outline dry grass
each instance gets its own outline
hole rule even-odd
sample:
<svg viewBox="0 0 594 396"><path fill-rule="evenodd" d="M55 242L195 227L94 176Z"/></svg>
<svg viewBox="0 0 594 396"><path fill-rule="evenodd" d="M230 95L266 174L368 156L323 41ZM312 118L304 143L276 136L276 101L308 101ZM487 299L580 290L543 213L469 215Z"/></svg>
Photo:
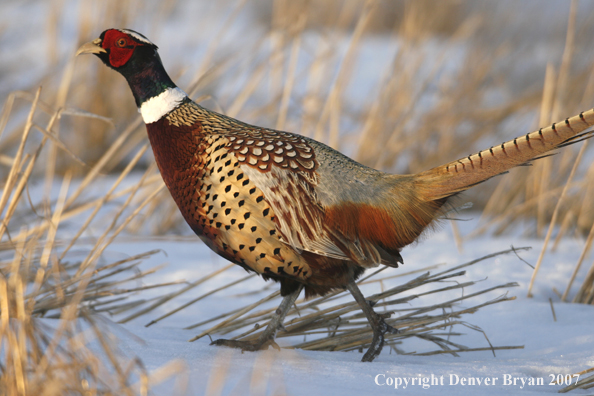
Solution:
<svg viewBox="0 0 594 396"><path fill-rule="evenodd" d="M424 355L447 353L457 356L460 352L483 350L514 349L523 346L506 346L496 347L492 346L483 330L466 322L463 316L474 313L483 307L515 299L504 294L494 299L477 303L476 298L488 292L518 286L512 283L475 291L476 282L458 279L466 274L463 269L487 259L525 249L519 248L496 253L432 274L425 267L412 272L422 274L407 282L365 298L375 304L376 311L384 315L388 324L400 330L397 335L386 335L386 346L398 353L404 353L398 347L405 339L414 337L437 344L440 350L413 354ZM309 301L301 300L290 310L284 323L284 329L278 333L277 338L291 337L291 348L327 351L361 351L369 347L373 334L363 314L355 301L347 297L348 302L338 301L348 293L344 291L331 293ZM263 309L250 313L264 303L280 296L277 291L252 304L187 327L191 329L203 326L214 321L220 321L191 339L193 341L205 336L224 335L231 333L240 333L230 339L251 340L257 339L268 323L275 308ZM453 329L457 324L485 334L487 347L469 348L451 340L462 335ZM392 278L410 275L410 273L378 277L385 267L358 281L359 285L374 283L383 287L383 283ZM441 302L428 305L412 306L410 302L426 296L431 296L431 301ZM445 297L447 292L460 290L460 296L455 298ZM458 309L461 302L466 308Z"/></svg>
<svg viewBox="0 0 594 396"><path fill-rule="evenodd" d="M70 155L54 131L57 120L68 115L60 108L42 103L39 88L29 104L30 108L17 150L12 158L0 201L0 211L3 215L0 227L0 363L0 395L127 395L146 394L152 386L168 378L182 374L184 370L180 362L172 362L151 376L138 359L122 359L111 336L109 323L98 313L121 313L142 305L144 301L134 299L134 295L148 287L138 286L136 282L157 269L142 270L138 268L141 261L157 252L153 251L105 264L104 253L110 244L163 189L162 181L152 168L147 169L137 183L124 182L132 170L138 168L138 162L147 145L120 158L127 158L112 185L103 195L97 196L97 189L93 186L109 158L120 153L120 145L114 144L76 186L72 186L72 173L67 171L62 177L48 171L45 181L47 186L60 185L59 192L50 199L49 189L44 199L39 199L33 191L43 189L35 186L32 176L36 171L55 167L57 155L50 156L43 162L39 154L51 144ZM90 225L103 232L90 239L87 231ZM2 124L11 116L10 107L3 115ZM78 223L78 230L60 231ZM40 131L42 138L36 142L32 135ZM45 114L49 120L45 125L39 123ZM166 286L171 284L156 284L150 288ZM75 217L77 222L69 223Z"/></svg>
<svg viewBox="0 0 594 396"><path fill-rule="evenodd" d="M215 38L197 48L195 32L167 41L160 26L184 7L172 1L155 3L128 1L82 2L73 45L87 41L108 26L150 25L144 32L162 47L162 52L183 54L163 59L177 81L204 104L250 122L304 133L344 151L364 164L392 172L414 172L424 170L592 107L594 100L594 80L592 70L591 13L572 14L542 28L530 16L537 13L528 6L495 5L454 2L428 7L425 1L366 1L335 0L324 2L276 0L256 3L256 34L239 36L231 27L246 24L241 18L251 11L252 4L234 0L209 10L222 18L221 22L209 24L204 36ZM557 200L572 168L577 148L573 147L552 159L539 161L529 170L514 170L514 178L499 178L489 185L467 193L477 209L484 208L485 225L473 234L495 229L499 233L525 219L538 219L524 223L528 232L543 235L554 212L560 236L576 232L587 235L594 221L590 197L592 170L583 162L557 211ZM138 118L125 82L91 58L79 60L76 68L69 60L65 67L45 76L43 100L58 106L74 107L110 117L121 125ZM92 166L119 137L111 124L70 116L55 126L69 150ZM0 143L5 163L18 144L21 125L13 122ZM169 205L158 231L175 228L180 218L165 198L154 207ZM59 156L55 168L61 175L69 169L78 175L82 168L69 156ZM125 141L126 148L139 147L147 138L139 123ZM61 31L59 7L48 22L48 35ZM120 156L113 156L103 167L105 173L121 166ZM544 45L550 55L543 63L532 59L539 54L534 48ZM187 64L189 55L202 49L204 53L197 64ZM68 76L68 90L55 82L62 73ZM519 12L527 20L518 22L508 14ZM374 79L359 71L371 66ZM158 21L146 16L158 9ZM369 47L376 47L381 56L370 53ZM386 46L375 44L379 37ZM52 44L57 46L58 37L53 37ZM16 107L25 106L17 100Z"/></svg>
<svg viewBox="0 0 594 396"><path fill-rule="evenodd" d="M580 379L575 383L571 385L567 386L559 391L559 393L566 393L572 390L579 389L589 389L594 387L594 375L590 375L582 378L583 375L588 374L594 372L594 367L591 368L575 374L580 375Z"/></svg>
<svg viewBox="0 0 594 396"><path fill-rule="evenodd" d="M166 50L184 54L163 60L183 88L204 105L252 123L303 133L336 147L369 166L400 173L421 171L594 106L592 13L574 8L562 18L533 19L539 12L516 13L513 3L432 2L428 12L427 1L373 1L335 0L324 2L276 0L258 3L250 34L232 30L252 8L252 2L230 1L210 11L222 18L214 23L207 12L195 25L209 27L173 40L161 41L184 5L175 1L143 2L131 0L81 1L69 49L62 48L62 32L70 1L53 1L44 22L47 57L45 73L17 92L8 83L23 66L23 59L6 56L0 62L0 94L7 95L0 118L0 215L0 393L9 395L114 394L146 394L153 384L184 372L176 361L149 376L140 361L120 361L98 312L119 313L125 322L148 312L216 275L211 274L153 301L135 300L136 288L128 285L149 272L136 269L144 255L106 264L103 256L120 233L141 234L185 233L180 217L153 165L144 129L124 81L94 59L71 60L76 45L95 37L107 27L147 26L146 34ZM555 157L536 162L530 169L513 170L514 177L501 177L465 196L484 212L482 225L473 234L460 237L461 243L482 232L502 233L522 225L528 234L545 235L553 249L560 238L574 235L587 240L562 300L594 304L594 265L580 278L594 239L593 176L591 148L570 147ZM333 305L333 295L302 304L301 314L287 323L287 335L307 336L307 342L293 343L294 347L327 350L356 350L368 345L369 331L353 303ZM503 298L456 311L452 300L402 313L392 323L405 331L389 341L396 352L402 338L417 337L436 343L445 354L472 350L450 341L447 326L463 322L459 317L484 305L507 300ZM258 302L215 318L224 324L207 332L243 331L245 338L258 335L254 323L266 324L267 311L246 315ZM396 294L441 280L462 275L459 268L422 276L397 288L371 297L389 312L408 298L387 299ZM206 39L200 63L189 65L186 56L199 49L195 37ZM92 186L108 176L113 183L100 197ZM362 87L359 80L370 63L377 78ZM554 55L542 62L533 59L541 48ZM73 260L73 251L84 247L84 255ZM79 229L63 231L72 219ZM571 297L571 285L577 282L580 290ZM10 33L0 25L0 40ZM307 312L324 303L325 311ZM382 56L368 52L376 45ZM89 239L89 229L101 231ZM57 319L50 329L47 318ZM96 358L99 349L107 359Z"/></svg>

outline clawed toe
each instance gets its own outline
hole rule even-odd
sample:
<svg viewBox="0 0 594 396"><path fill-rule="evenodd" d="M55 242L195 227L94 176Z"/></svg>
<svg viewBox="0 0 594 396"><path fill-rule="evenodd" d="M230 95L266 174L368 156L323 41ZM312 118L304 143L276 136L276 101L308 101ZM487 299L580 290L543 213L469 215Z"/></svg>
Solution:
<svg viewBox="0 0 594 396"><path fill-rule="evenodd" d="M386 333L393 334L397 334L399 330L387 324L384 320L391 316L391 313L384 313L380 314L374 311L372 307L378 303L375 301L366 300L365 298L357 286L354 280L352 280L347 284L347 288L353 296L361 308L373 330L373 337L369 348L364 355L362 359L363 362L371 362L381 353L384 343L385 335Z"/></svg>
<svg viewBox="0 0 594 396"><path fill-rule="evenodd" d="M283 300L272 316L270 321L264 332L260 334L259 338L255 340L246 341L219 339L214 341L209 345L223 346L240 349L243 351L254 351L267 350L271 346L280 352L280 347L275 341L275 337L278 329L287 330L281 325L289 309L294 303L303 288L302 284L298 288L283 298Z"/></svg>
<svg viewBox="0 0 594 396"><path fill-rule="evenodd" d="M246 341L242 341L222 339L218 339L214 341L209 345L230 347L231 348L241 349L242 352L247 351L251 352L270 349L268 348L271 346L280 352L280 346L272 339L266 340Z"/></svg>
<svg viewBox="0 0 594 396"><path fill-rule="evenodd" d="M398 334L400 331L398 329L391 326L386 323L383 317L380 317L379 321L379 325L378 327L380 331L384 334L386 333L393 334Z"/></svg>
<svg viewBox="0 0 594 396"><path fill-rule="evenodd" d="M377 315L375 322L372 326L373 332L373 338L370 347L364 355L361 361L364 362L372 362L381 352L384 344L385 338L385 333L394 334L399 333L399 330L391 326L386 323L383 317Z"/></svg>

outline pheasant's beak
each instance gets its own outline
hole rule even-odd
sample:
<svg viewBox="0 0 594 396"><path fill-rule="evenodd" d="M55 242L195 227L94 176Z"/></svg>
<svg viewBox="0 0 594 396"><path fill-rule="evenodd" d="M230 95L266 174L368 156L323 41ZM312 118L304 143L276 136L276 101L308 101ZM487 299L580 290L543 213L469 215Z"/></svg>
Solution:
<svg viewBox="0 0 594 396"><path fill-rule="evenodd" d="M107 51L103 48L101 47L102 39L98 38L94 40L85 44L84 44L77 50L76 55L77 56L81 54L95 54L106 53Z"/></svg>

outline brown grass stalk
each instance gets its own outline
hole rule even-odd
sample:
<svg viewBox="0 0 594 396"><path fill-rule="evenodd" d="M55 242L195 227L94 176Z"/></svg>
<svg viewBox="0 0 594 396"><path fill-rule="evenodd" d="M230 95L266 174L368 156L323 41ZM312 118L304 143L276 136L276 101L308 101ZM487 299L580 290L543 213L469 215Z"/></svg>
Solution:
<svg viewBox="0 0 594 396"><path fill-rule="evenodd" d="M518 286L513 283L488 288L472 293L465 292L462 296L431 305L400 310L395 308L398 304L408 303L426 296L448 292L454 290L464 290L476 284L471 281L463 282L457 281L452 285L415 293L416 288L455 279L465 274L464 268L500 254L511 253L514 249L497 253L445 270L434 275L426 273L403 284L366 298L370 301L376 302L375 309L383 309L386 314L400 312L399 317L387 319L387 323L401 330L399 334L387 337L388 343L394 346L409 337L420 337L431 338L434 343L444 346L450 343L436 333L457 323L462 324L461 317L489 305L513 299L504 296L460 310L455 310L455 306L463 301L470 301L479 296L501 288ZM315 337L310 341L294 343L290 347L317 350L356 350L366 347L371 341L371 331L357 304L353 301L336 304L324 308L321 304L326 304L331 300L326 296L308 302L298 301L296 307L290 310L283 331L279 332L278 337ZM279 294L276 292L242 308L216 317L224 320L204 331L190 341L212 333L225 334L242 330L240 334L231 339L253 340L259 336L261 330L267 325L273 309L264 309L249 315L241 317ZM395 299L394 297L403 293L409 294ZM335 292L336 297L345 292ZM434 297L438 302L440 297ZM463 347L456 344L456 348ZM451 331L448 336L454 335Z"/></svg>

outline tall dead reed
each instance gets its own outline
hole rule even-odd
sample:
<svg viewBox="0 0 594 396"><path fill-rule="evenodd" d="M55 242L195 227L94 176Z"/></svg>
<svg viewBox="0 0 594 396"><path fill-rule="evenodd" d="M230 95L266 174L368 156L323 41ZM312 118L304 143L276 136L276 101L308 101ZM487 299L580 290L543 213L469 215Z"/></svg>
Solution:
<svg viewBox="0 0 594 396"><path fill-rule="evenodd" d="M40 99L41 88L34 95L18 92L12 93L12 100L28 101L30 108L17 150L6 163L10 168L2 186L0 237L0 395L55 395L74 394L97 395L127 395L146 394L153 385L173 376L180 376L185 370L180 362L171 362L155 375L150 375L139 360L121 358L111 337L108 324L99 313L120 313L143 304L142 300L135 300L135 294L149 287L137 286L135 282L158 269L139 269L142 260L156 253L152 251L105 264L104 253L135 217L163 191L163 183L153 167L148 167L136 182L127 181L132 171L138 172L138 163L147 148L146 144L122 157L122 170L112 181L104 191L97 188L98 179L106 179L101 174L110 157L119 154L126 135L117 143L75 184L70 170L59 176L55 171L58 155L68 156L75 162L81 162L57 135L57 121L71 115L62 108L45 103ZM45 187L36 186L34 175L45 170ZM0 124L7 125L12 113L10 107L5 107ZM103 231L99 236L90 237L88 230L90 226ZM51 145L57 149L52 154L40 160L42 151L50 151ZM155 284L151 288L167 286L171 284ZM38 193L46 188L46 195ZM85 113L74 115L88 117Z"/></svg>

